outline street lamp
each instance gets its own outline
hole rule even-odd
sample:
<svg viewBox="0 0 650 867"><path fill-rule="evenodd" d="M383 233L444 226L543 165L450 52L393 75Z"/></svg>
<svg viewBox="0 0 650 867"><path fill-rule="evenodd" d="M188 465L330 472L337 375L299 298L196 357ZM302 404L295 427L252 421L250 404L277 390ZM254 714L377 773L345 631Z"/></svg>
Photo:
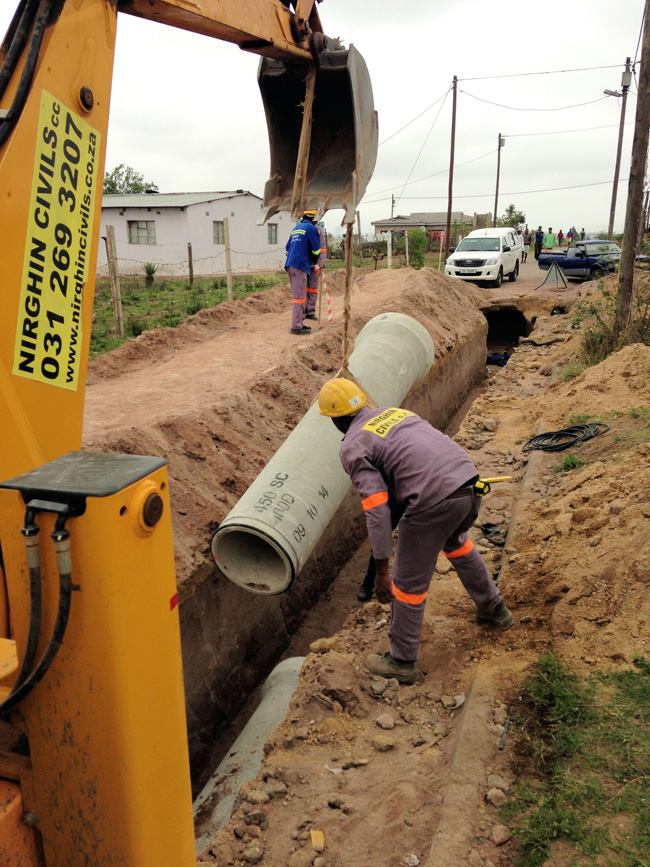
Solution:
<svg viewBox="0 0 650 867"><path fill-rule="evenodd" d="M624 130L624 124L627 96L628 90L631 84L632 73L629 56L626 61L625 69L622 74L621 86L622 92L607 90L604 91L605 95L622 98L621 113L615 170L607 238L612 241L615 214L618 182L619 178L621 155Z"/></svg>

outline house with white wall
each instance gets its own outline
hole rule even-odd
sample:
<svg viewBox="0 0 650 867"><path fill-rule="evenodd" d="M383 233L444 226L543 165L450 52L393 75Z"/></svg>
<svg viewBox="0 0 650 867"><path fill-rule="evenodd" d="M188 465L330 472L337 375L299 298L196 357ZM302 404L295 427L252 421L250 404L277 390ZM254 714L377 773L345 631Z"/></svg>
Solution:
<svg viewBox="0 0 650 867"><path fill-rule="evenodd" d="M222 192L190 193L149 193L103 196L97 269L97 276L107 277L106 226L114 226L119 275L142 275L142 265L148 262L158 266L158 276L176 277L189 275L190 243L194 275L217 275L226 273L225 219L229 230L231 267L233 273L272 271L283 267L286 255L285 246L293 225L289 212L279 213L262 226L257 225L262 199L248 191L237 190Z"/></svg>

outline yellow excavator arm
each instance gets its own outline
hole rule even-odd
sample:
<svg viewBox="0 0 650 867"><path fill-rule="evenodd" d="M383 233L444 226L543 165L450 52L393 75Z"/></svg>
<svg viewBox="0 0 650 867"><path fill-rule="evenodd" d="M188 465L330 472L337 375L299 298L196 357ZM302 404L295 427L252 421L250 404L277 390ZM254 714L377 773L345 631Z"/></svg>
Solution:
<svg viewBox="0 0 650 867"><path fill-rule="evenodd" d="M9 867L189 867L195 860L178 611L165 461L153 458L80 452L113 63L119 11L234 43L261 56L259 78L269 131L272 170L265 189L263 217L292 206L302 123L306 73L316 74L313 125L301 176L303 207L343 208L352 218L372 173L377 151L377 124L367 70L359 53L324 35L314 0L55 0L21 0L0 50L0 403L0 727L6 720L28 740L28 755L0 750L0 864Z"/></svg>

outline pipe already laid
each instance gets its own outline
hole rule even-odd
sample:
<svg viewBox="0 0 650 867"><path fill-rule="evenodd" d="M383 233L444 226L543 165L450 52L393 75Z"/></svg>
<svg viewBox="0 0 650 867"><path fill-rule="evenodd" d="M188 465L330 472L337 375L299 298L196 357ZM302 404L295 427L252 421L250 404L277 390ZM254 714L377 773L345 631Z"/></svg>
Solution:
<svg viewBox="0 0 650 867"><path fill-rule="evenodd" d="M219 831L230 819L242 784L254 778L262 766L264 744L271 733L285 718L289 704L299 681L299 676L305 657L294 657L283 661L275 667L263 685L260 696L260 703L247 724L194 803L193 808L195 819L200 832L195 841L197 855L213 841ZM202 818L211 809L209 819Z"/></svg>
<svg viewBox="0 0 650 867"><path fill-rule="evenodd" d="M222 572L237 585L254 593L272 595L285 591L302 568L349 490L350 481L339 460L341 435L330 419L319 414L317 406L313 405L302 420L221 524L213 537L211 547L213 558ZM382 314L369 321L356 338L354 351L349 360L348 369L378 406L399 406L411 389L424 380L434 361L434 345L431 337L424 327L411 317L392 312Z"/></svg>

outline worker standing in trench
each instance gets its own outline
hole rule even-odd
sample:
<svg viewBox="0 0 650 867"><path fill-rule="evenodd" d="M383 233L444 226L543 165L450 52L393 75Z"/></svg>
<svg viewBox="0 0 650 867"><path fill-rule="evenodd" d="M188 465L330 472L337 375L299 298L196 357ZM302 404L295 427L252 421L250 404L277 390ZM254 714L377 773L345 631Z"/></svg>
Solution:
<svg viewBox="0 0 650 867"><path fill-rule="evenodd" d="M318 229L314 223L317 211L313 210L306 210L302 219L293 229L286 244L287 258L285 262L285 269L288 273L292 292L293 304L290 333L298 335L309 334L312 329L304 324L308 280L313 266L317 264L320 256L320 237Z"/></svg>
<svg viewBox="0 0 650 867"><path fill-rule="evenodd" d="M416 668L426 597L438 557L442 550L474 602L478 620L509 628L513 623L513 616L504 603L500 592L467 534L477 517L480 502L475 487L479 477L471 459L461 447L414 413L400 408L365 408L366 394L351 380L336 378L325 383L319 393L319 413L329 417L344 436L340 450L341 463L361 496L376 567L375 591L378 601L391 604L390 649L385 655L371 654L365 659L366 668L374 674L407 683L414 683L420 677ZM401 519L391 581L388 561L393 552L389 495L390 491L406 509Z"/></svg>

